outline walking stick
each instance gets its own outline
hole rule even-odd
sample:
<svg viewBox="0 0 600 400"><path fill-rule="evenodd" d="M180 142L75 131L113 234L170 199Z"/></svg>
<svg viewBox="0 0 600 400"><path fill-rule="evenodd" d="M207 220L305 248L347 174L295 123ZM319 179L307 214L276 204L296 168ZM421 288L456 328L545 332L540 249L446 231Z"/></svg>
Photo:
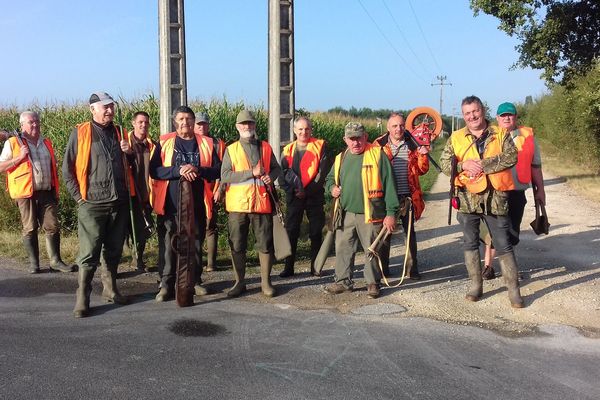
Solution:
<svg viewBox="0 0 600 400"><path fill-rule="evenodd" d="M124 177L127 193L129 209L130 219L132 238L132 256L136 262L138 258L137 245L137 239L135 225L135 221L133 209L133 204L131 196L130 188L129 173L128 173L130 169L126 154L122 151L122 159L124 171ZM119 104L116 101L115 103L117 110L117 114L118 128L117 130L121 140L125 140L123 129L121 109Z"/></svg>

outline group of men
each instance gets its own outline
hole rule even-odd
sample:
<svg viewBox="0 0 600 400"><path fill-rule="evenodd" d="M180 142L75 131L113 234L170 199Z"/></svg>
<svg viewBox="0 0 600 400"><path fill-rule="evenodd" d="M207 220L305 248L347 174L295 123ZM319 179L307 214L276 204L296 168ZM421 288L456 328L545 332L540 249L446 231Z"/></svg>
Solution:
<svg viewBox="0 0 600 400"><path fill-rule="evenodd" d="M248 233L252 227L260 266L262 294L270 298L277 294L270 280L274 258L273 215L277 198L273 184L278 180L286 194L287 210L285 224L292 248L280 277L292 277L301 224L305 212L309 222L311 274L318 275L314 264L321 245L325 216L325 192L334 197L335 263L334 283L324 288L332 295L354 290L354 262L359 243L366 250L383 229L393 233L399 220L407 239L406 278L420 280L414 222L420 218L425 206L418 178L429 170L428 148L410 140L402 114L390 114L386 133L370 144L364 125L352 121L345 126L344 138L347 148L330 161L324 140L312 137L312 121L300 116L293 123L296 140L284 147L279 165L268 142L257 139L255 117L246 109L237 114L236 127L240 139L226 147L224 141L210 136L208 115L181 105L172 114L175 131L161 136L157 143L149 138L150 117L145 111L136 112L132 119L133 135L113 122L116 103L108 93L98 92L89 97L92 120L76 126L70 135L63 159L62 171L67 190L77 203L79 248L77 296L74 317L88 317L90 310L91 281L100 265L104 300L125 305L129 300L120 294L116 282L117 269L128 231L136 238L137 269L147 271L142 253L154 223L152 213L156 214L156 229L159 240L159 291L155 299L160 302L174 298L177 258L172 242L180 233L181 215L193 215L194 240L194 294L203 296L208 291L201 285L203 241L207 239L207 271L214 270L217 248L216 216L218 204L223 203L228 216L229 242L235 283L226 295L235 298L246 291L245 275ZM539 150L530 128L518 127L515 105L504 103L498 109L498 127L485 120L485 109L479 97L465 97L461 107L466 126L451 135L440 159L444 173L455 176L459 206L458 219L463 229L465 263L472 284L465 298L474 302L482 297L482 272L479 251L480 220L490 230L485 243L497 253L512 307L523 307L518 284L517 266L512 246L516 244L526 199L524 193L531 181L536 201L545 202ZM57 164L51 142L41 136L39 116L30 111L20 114L21 134L8 139L0 156L0 172L7 171L7 186L21 213L23 242L30 259L32 273L39 272L38 227L44 228L51 267L65 272L75 270L61 261L59 243ZM379 297L382 274L389 275L390 235L379 250L380 267L376 258L365 258L364 274L369 298ZM483 273L489 276L493 255L489 249ZM191 193L182 194L180 180L190 183Z"/></svg>

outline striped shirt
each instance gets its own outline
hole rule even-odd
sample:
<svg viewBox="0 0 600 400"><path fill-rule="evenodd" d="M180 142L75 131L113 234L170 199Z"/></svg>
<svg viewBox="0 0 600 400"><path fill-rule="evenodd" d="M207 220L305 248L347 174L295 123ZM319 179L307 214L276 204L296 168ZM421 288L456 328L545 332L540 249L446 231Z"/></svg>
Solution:
<svg viewBox="0 0 600 400"><path fill-rule="evenodd" d="M409 150L406 142L404 141L396 145L390 141L389 143L392 155L391 163L396 186L396 190L398 197L405 196L410 196L410 190L408 182L408 168Z"/></svg>

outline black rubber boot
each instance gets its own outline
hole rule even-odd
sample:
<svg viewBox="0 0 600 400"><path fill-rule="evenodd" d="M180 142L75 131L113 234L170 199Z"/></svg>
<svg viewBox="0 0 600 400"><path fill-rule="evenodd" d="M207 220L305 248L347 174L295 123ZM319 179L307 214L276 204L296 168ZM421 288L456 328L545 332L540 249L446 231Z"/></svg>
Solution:
<svg viewBox="0 0 600 400"><path fill-rule="evenodd" d="M60 254L60 236L59 232L54 234L46 236L46 245L47 251L50 261L50 265L51 269L56 270L63 272L73 272L74 268L65 264L62 260Z"/></svg>
<svg viewBox="0 0 600 400"><path fill-rule="evenodd" d="M37 235L23 237L23 243L30 262L29 272L32 274L36 274L40 272L39 263L39 254L38 239Z"/></svg>

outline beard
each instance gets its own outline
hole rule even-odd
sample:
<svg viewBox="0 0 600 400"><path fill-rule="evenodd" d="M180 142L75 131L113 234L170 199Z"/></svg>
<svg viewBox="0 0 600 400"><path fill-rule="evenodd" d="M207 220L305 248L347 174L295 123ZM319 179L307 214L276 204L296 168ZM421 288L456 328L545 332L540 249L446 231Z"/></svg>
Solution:
<svg viewBox="0 0 600 400"><path fill-rule="evenodd" d="M256 132L255 130L250 130L248 131L241 131L240 133L240 137L243 138L250 138L255 136Z"/></svg>

